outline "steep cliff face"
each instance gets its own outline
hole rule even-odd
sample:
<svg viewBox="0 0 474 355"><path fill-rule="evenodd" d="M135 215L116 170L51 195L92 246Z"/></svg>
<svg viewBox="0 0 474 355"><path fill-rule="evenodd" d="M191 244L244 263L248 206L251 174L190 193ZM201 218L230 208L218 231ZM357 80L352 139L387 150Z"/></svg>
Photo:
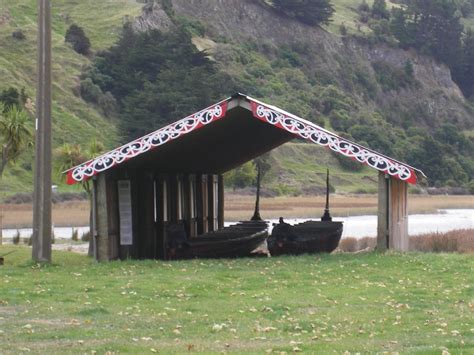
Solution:
<svg viewBox="0 0 474 355"><path fill-rule="evenodd" d="M462 128L468 129L474 127L474 120L457 85L452 81L449 69L444 65L436 62L432 59L415 53L382 45L372 46L353 39L343 38L320 29L302 24L278 13L258 0L172 0L172 10L175 16L191 18L206 24L207 43L212 42L212 52L219 53L220 49L230 45L250 43L275 48L298 46L300 55L305 59L305 75L317 77L324 73L325 80L333 83L353 97L362 111L379 111L390 121L395 124L401 124L408 117L417 124L429 128L436 127L445 122L452 122ZM173 27L173 21L157 3L146 7L142 15L136 21L135 28L142 30L154 28L168 30ZM379 81L385 67L402 72L408 63L410 64L415 85L395 88L386 87ZM352 72L356 76L362 77L368 88L360 90L348 82L348 72ZM232 65L230 60L226 65Z"/></svg>

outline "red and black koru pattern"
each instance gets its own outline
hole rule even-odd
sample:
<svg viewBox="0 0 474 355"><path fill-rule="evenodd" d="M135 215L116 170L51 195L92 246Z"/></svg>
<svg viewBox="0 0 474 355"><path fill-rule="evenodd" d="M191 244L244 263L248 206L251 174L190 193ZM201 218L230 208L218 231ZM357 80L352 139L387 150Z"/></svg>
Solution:
<svg viewBox="0 0 474 355"><path fill-rule="evenodd" d="M162 145L179 137L200 128L225 116L227 108L227 102L225 101L210 107L140 138L85 163L67 172L67 180L68 184L73 184L77 182L85 181L97 174L150 150Z"/></svg>
<svg viewBox="0 0 474 355"><path fill-rule="evenodd" d="M407 166L392 160L369 149L346 140L320 127L309 122L273 109L256 102L252 102L252 110L255 117L263 121L271 124L287 131L302 138L323 146L328 147L332 150L345 156L402 180L412 184L416 183L417 178L414 170Z"/></svg>

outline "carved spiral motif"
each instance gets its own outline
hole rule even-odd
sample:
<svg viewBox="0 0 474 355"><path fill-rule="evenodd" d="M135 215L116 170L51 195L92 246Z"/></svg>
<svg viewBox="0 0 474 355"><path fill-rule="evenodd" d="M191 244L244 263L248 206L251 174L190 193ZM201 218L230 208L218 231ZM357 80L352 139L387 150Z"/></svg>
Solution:
<svg viewBox="0 0 474 355"><path fill-rule="evenodd" d="M309 140L319 145L328 147L332 150L345 156L349 157L378 170L405 181L410 179L412 175L411 169L354 143L347 141L316 126L310 125L300 120L269 108L262 105L257 105L255 112L257 117L269 123L280 127L304 139Z"/></svg>
<svg viewBox="0 0 474 355"><path fill-rule="evenodd" d="M71 176L73 180L78 182L86 180L93 176L125 161L166 143L192 131L201 126L206 125L223 116L225 112L224 104L218 104L174 123L138 139L96 158L77 167L72 171Z"/></svg>

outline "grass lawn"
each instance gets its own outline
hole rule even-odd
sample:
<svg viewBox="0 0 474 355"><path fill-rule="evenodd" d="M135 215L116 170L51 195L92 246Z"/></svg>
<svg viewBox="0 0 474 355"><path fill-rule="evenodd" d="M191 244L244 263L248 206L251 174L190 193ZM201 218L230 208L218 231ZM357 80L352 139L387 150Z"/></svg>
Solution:
<svg viewBox="0 0 474 355"><path fill-rule="evenodd" d="M80 353L131 352L135 353L170 352L262 352L266 351L359 352L389 351L440 354L444 348L451 353L472 353L474 349L474 258L468 255L428 254L383 254L335 255L228 260L200 260L176 262L148 261L133 261L98 264L83 256L66 252L53 252L54 264L47 266L34 265L30 260L30 249L25 247L2 246L0 256L11 250L16 252L6 257L6 265L0 267L0 353Z"/></svg>

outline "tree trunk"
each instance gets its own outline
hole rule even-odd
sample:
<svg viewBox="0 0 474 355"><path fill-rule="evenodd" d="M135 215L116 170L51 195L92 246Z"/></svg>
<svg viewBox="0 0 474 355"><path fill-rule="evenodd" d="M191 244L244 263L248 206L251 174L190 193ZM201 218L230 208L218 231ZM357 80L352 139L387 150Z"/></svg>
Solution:
<svg viewBox="0 0 474 355"><path fill-rule="evenodd" d="M4 170L8 162L8 145L3 145L2 150L2 159L0 163L0 178L2 177Z"/></svg>

